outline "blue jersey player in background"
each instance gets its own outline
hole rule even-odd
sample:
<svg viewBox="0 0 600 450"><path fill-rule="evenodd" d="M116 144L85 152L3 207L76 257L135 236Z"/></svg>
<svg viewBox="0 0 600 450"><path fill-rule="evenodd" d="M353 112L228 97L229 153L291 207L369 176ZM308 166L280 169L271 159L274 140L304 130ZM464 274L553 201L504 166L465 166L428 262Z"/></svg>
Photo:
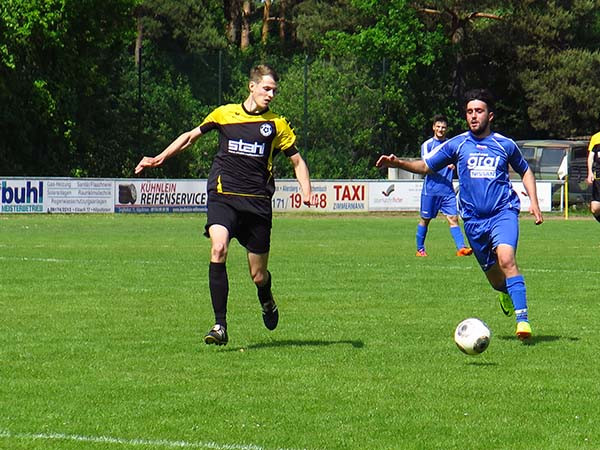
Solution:
<svg viewBox="0 0 600 450"><path fill-rule="evenodd" d="M421 257L426 257L425 242L429 223L440 211L445 215L449 225L451 235L455 243L457 251L456 256L467 256L472 254L471 248L466 247L460 227L458 218L456 194L453 185L454 164L450 164L435 172L426 175L423 184L420 200L420 219L417 226L416 239L416 245L417 249L416 256ZM446 117L442 115L436 115L433 119L433 136L424 142L421 146L421 157L425 158L439 145L445 141L448 127L448 122Z"/></svg>
<svg viewBox="0 0 600 450"><path fill-rule="evenodd" d="M490 125L494 118L494 101L490 92L484 89L475 89L466 93L464 105L469 131L447 140L424 159L416 161L401 160L394 155L382 155L376 163L377 167L397 167L415 173L427 174L438 170L451 163L457 166L460 190L459 199L460 213L463 219L465 232L476 257L491 286L500 292L500 305L506 316L515 313L517 323L516 336L523 341L532 337L532 331L529 321L525 281L518 268L515 256L518 242L520 201L510 182L508 168L509 164L521 176L523 184L530 201L530 212L534 216L536 224L542 224L543 218L538 203L535 177L514 141L490 130Z"/></svg>

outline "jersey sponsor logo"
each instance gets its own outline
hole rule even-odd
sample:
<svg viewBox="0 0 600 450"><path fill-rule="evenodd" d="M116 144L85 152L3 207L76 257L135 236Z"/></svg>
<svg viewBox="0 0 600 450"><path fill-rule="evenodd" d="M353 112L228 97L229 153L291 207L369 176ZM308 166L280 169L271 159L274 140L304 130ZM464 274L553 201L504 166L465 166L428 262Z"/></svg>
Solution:
<svg viewBox="0 0 600 450"><path fill-rule="evenodd" d="M250 143L245 142L241 139L236 141L232 140L228 140L228 150L230 153L239 154L255 157L260 157L264 155L265 151L265 144L259 144L258 142Z"/></svg>
<svg viewBox="0 0 600 450"><path fill-rule="evenodd" d="M475 153L470 155L467 161L467 168L469 169L471 178L495 178L498 165L500 160L500 156L494 157L484 153Z"/></svg>
<svg viewBox="0 0 600 450"><path fill-rule="evenodd" d="M261 125L259 129L262 136L266 137L270 136L273 132L273 128L271 124L267 123L265 123Z"/></svg>

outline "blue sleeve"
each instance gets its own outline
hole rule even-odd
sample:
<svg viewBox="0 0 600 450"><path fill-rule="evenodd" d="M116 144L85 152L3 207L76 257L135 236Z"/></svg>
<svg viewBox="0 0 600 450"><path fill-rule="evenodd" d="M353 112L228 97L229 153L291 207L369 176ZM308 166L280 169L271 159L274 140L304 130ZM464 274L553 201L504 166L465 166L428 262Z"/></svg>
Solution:
<svg viewBox="0 0 600 450"><path fill-rule="evenodd" d="M508 156L508 161L512 168L522 177L529 168L528 164L517 145L513 141L511 146L512 150Z"/></svg>
<svg viewBox="0 0 600 450"><path fill-rule="evenodd" d="M444 168L450 164L455 164L456 162L455 150L453 145L452 138L451 140L446 141L437 147L431 152L427 156L424 160L428 167L432 170L436 172Z"/></svg>
<svg viewBox="0 0 600 450"><path fill-rule="evenodd" d="M426 141L421 144L420 153L420 155L422 159L425 158L427 151L427 141Z"/></svg>

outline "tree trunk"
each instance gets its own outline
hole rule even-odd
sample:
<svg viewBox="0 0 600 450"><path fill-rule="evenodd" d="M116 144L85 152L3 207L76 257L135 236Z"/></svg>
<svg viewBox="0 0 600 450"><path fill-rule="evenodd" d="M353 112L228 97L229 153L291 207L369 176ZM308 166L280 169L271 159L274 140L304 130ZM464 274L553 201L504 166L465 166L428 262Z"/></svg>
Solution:
<svg viewBox="0 0 600 450"><path fill-rule="evenodd" d="M267 43L269 30L269 20L270 16L271 0L264 0L263 19L261 38L261 41L263 45Z"/></svg>
<svg viewBox="0 0 600 450"><path fill-rule="evenodd" d="M239 40L241 23L241 0L224 0L224 11L226 22L226 36L228 40L231 44L237 44Z"/></svg>
<svg viewBox="0 0 600 450"><path fill-rule="evenodd" d="M143 39L143 28L142 23L140 18L138 16L137 23L137 33L135 45L135 63L138 67L141 63L142 37Z"/></svg>
<svg viewBox="0 0 600 450"><path fill-rule="evenodd" d="M279 30L279 34L281 44L285 43L287 31L287 12L289 0L280 0L280 11Z"/></svg>
<svg viewBox="0 0 600 450"><path fill-rule="evenodd" d="M245 50L249 47L250 43L250 24L251 4L251 0L243 0L242 14L241 27L241 31L240 46L241 50Z"/></svg>

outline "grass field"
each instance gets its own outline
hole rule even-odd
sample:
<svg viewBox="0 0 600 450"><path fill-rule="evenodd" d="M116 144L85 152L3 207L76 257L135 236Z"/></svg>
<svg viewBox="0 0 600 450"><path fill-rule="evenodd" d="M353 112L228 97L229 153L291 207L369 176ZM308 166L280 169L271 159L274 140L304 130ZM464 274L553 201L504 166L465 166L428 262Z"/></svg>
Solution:
<svg viewBox="0 0 600 450"><path fill-rule="evenodd" d="M240 449L600 449L599 284L600 225L592 220L549 220L537 228L529 217L522 220L518 259L527 284L534 341L526 346L514 338L514 319L504 317L474 258L456 258L445 220L433 220L427 240L428 258L414 258L415 216L279 216L275 218L270 266L281 316L278 329L271 333L263 327L254 286L249 279L244 251L234 241L228 263L230 286L228 347L205 346L201 338L213 323L207 283L209 242L200 235L205 221L202 215L26 215L0 217L0 449L150 449L173 448ZM489 349L478 357L461 354L450 338L457 323L470 315L483 318L494 332Z"/></svg>

